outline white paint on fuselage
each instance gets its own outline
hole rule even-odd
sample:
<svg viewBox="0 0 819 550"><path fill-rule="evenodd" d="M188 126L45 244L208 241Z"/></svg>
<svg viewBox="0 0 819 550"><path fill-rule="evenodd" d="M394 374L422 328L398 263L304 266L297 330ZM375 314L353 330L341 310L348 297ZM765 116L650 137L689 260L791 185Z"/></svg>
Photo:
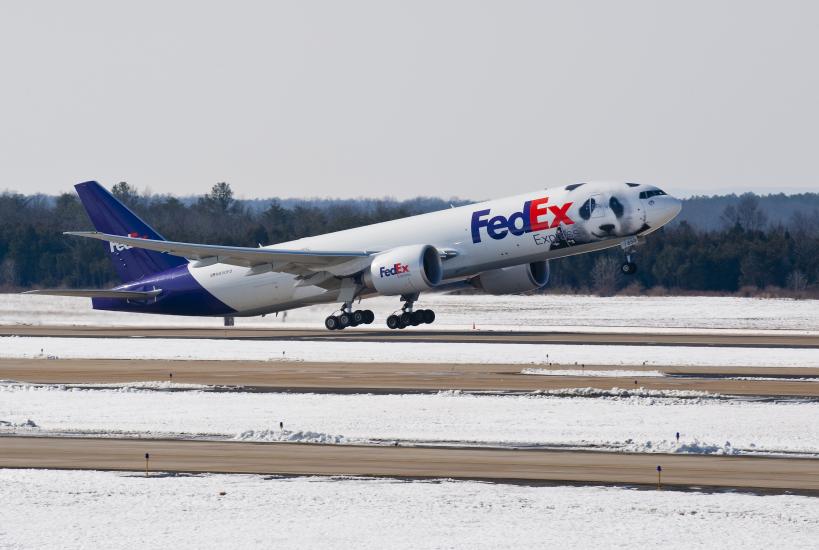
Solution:
<svg viewBox="0 0 819 550"><path fill-rule="evenodd" d="M574 188L557 187L514 196L272 245L265 248L323 251L366 251L379 252L406 245L429 244L439 249L456 251L457 255L443 261L444 280L456 280L475 275L488 270L599 250L619 245L626 238L655 230L669 221L679 212L680 201L667 195L655 197L652 205L638 198L640 192L657 188L645 185L634 187L621 182L585 183ZM248 268L219 264L204 267L189 267L190 272L201 285L218 299L242 315L255 315L289 309L315 303L336 301L338 293L313 286L299 286L295 276L287 273L269 272L251 275ZM473 212L490 209L489 218L500 214L507 218L513 213L522 211L525 201L547 198L549 206L560 206L572 202L566 213L573 223L520 235L508 234L499 239L491 238L485 227L480 229L480 242L473 242L471 223ZM566 234L583 236L583 240L573 245L554 249L549 243L557 239L558 228ZM579 210L590 197L597 197L594 214L585 219ZM610 207L612 196L628 211ZM539 220L551 221L554 216L548 215Z"/></svg>

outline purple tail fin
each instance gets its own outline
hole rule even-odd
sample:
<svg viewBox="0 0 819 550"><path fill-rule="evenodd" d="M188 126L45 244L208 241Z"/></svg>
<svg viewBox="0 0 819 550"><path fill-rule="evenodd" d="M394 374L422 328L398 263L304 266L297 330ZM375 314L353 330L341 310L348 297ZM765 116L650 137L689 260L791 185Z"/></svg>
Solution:
<svg viewBox="0 0 819 550"><path fill-rule="evenodd" d="M84 207L96 230L108 234L139 237L157 240L165 239L160 235L98 183L94 181L90 181L74 185ZM106 250L110 255L113 264L123 282L129 282L187 263L184 258L112 243L104 243Z"/></svg>

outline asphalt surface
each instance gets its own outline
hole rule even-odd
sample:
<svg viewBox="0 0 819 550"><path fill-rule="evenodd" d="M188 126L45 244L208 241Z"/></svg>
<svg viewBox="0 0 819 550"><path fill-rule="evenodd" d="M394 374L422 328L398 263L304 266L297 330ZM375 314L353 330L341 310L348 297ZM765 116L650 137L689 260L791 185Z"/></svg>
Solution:
<svg viewBox="0 0 819 550"><path fill-rule="evenodd" d="M187 384L201 384L254 391L300 391L346 393L381 393L434 392L444 390L457 390L491 392L526 392L575 388L597 388L602 390L637 387L661 390L696 390L728 395L802 397L819 397L819 369L815 368L669 367L585 366L590 370L608 370L661 371L669 375L664 377L649 376L625 377L521 375L526 365L377 363L319 363L276 361L186 361L86 359L0 359L0 379L34 383L84 384L118 384L131 382L168 381ZM571 365L551 367L557 369L585 370ZM753 377L778 377L776 380L754 380Z"/></svg>
<svg viewBox="0 0 819 550"><path fill-rule="evenodd" d="M0 336L32 336L110 338L140 337L145 338L183 338L279 340L389 342L503 343L554 344L679 346L819 348L819 335L770 334L762 335L731 333L652 333L637 329L633 332L579 332L426 330L420 327L413 327L403 330L371 329L362 327L337 331L329 331L321 329L247 328L231 327L227 328L143 327L41 326L9 325L0 327Z"/></svg>
<svg viewBox="0 0 819 550"><path fill-rule="evenodd" d="M34 468L145 471L145 452L150 454L149 468L156 472L203 472L299 475L353 475L407 478L444 478L488 480L502 482L567 482L657 485L657 466L661 466L663 485L814 492L819 490L819 460L812 459L588 452L472 448L370 446L130 439L18 437L0 436L0 468Z"/></svg>

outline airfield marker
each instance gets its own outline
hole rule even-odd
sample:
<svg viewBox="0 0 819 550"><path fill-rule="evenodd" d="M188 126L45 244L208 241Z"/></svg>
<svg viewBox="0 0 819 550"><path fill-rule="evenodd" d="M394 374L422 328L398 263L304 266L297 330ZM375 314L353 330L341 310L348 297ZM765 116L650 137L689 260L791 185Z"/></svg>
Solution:
<svg viewBox="0 0 819 550"><path fill-rule="evenodd" d="M145 453L145 473L146 477L149 477L149 460L150 456L149 453Z"/></svg>
<svg viewBox="0 0 819 550"><path fill-rule="evenodd" d="M662 468L659 464L656 469L657 469L658 477L657 487L659 491L661 488L661 478Z"/></svg>

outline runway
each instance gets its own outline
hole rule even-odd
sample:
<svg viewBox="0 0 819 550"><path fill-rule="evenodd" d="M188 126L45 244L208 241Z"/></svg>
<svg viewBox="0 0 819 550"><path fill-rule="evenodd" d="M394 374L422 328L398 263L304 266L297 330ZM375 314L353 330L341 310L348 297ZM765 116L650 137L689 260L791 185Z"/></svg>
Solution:
<svg viewBox="0 0 819 550"><path fill-rule="evenodd" d="M320 329L310 329L215 327L120 327L88 326L9 325L0 326L0 336L18 336L112 338L185 338L192 339L287 340L377 342L408 342L548 344L684 346L794 348L819 348L819 334L775 334L644 332L636 327L634 332L576 332L452 330L426 330L419 328L397 330L360 328L331 331Z"/></svg>
<svg viewBox="0 0 819 550"><path fill-rule="evenodd" d="M784 458L619 453L440 447L406 447L233 442L94 438L7 437L0 437L0 468L40 468L145 471L145 452L150 454L150 467L153 471L275 474L284 475L350 475L407 478L448 478L530 483L556 482L657 485L657 466L662 466L662 484L691 487L724 487L781 491L819 492L819 460Z"/></svg>
<svg viewBox="0 0 819 550"><path fill-rule="evenodd" d="M642 366L626 367L631 371L661 371L668 376L621 377L521 375L524 365L375 363L358 363L267 361L191 361L80 359L0 359L0 379L32 383L65 384L118 384L132 382L167 382L221 386L222 390L240 388L245 391L331 392L336 393L405 393L456 390L483 392L527 392L576 388L642 388L656 390L687 390L704 391L726 395L816 398L819 394L819 368L811 368L674 367ZM621 370L623 366L586 366L595 370ZM755 380L754 377L779 378Z"/></svg>

